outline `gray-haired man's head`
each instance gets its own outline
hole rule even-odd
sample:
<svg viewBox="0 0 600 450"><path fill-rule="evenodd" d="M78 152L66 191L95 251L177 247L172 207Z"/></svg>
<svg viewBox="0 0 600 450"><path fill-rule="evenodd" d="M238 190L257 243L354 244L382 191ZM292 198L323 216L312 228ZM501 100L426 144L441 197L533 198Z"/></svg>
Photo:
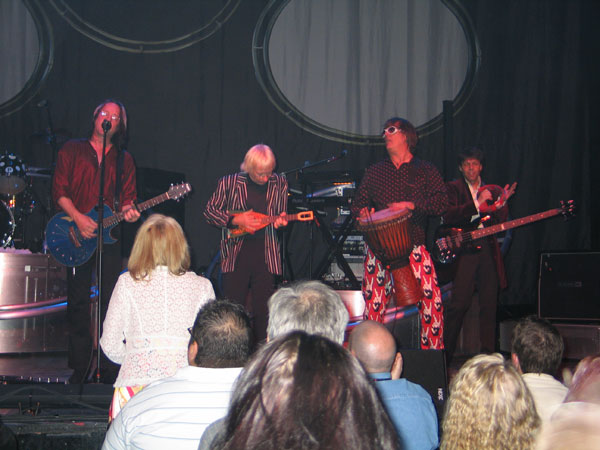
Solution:
<svg viewBox="0 0 600 450"><path fill-rule="evenodd" d="M272 295L268 301L269 317L267 332L269 338L273 339L293 330L301 330L311 334L316 334L324 336L338 343L343 343L345 330L349 319L349 314L338 293L328 286L318 281L303 281L281 288Z"/></svg>

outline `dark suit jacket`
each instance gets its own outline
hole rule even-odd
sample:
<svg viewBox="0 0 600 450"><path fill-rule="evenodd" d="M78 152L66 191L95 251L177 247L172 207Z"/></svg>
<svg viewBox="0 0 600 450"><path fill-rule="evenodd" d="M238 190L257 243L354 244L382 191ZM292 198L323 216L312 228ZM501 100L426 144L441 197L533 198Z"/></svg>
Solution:
<svg viewBox="0 0 600 450"><path fill-rule="evenodd" d="M446 183L448 196L448 208L446 212L443 216L444 224L449 226L465 228L469 229L472 216L478 213L477 209L473 201L470 190L464 178L462 178ZM491 246L498 275L499 285L501 289L506 288L507 284L505 271L501 252L495 236L489 236L487 239ZM486 224L494 224L506 221L508 214L508 208L506 204L505 206L492 213L490 219Z"/></svg>

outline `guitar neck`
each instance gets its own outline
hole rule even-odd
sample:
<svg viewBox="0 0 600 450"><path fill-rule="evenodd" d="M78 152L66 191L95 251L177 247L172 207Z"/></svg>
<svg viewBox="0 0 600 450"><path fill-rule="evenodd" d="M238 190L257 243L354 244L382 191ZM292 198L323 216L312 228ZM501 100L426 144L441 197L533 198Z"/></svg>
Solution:
<svg viewBox="0 0 600 450"><path fill-rule="evenodd" d="M164 202L169 199L168 191L164 193L159 195L141 203L137 204L137 208L140 213L152 207ZM108 228L117 224L123 220L124 216L123 212L118 212L113 215L104 219L103 222L103 227Z"/></svg>
<svg viewBox="0 0 600 450"><path fill-rule="evenodd" d="M517 227L525 225L561 214L563 209L559 208L556 208L547 211L516 219L496 225L468 232L473 240L478 239Z"/></svg>
<svg viewBox="0 0 600 450"><path fill-rule="evenodd" d="M287 214L284 216L265 216L263 219L263 223L266 224L270 224L275 222L278 218L282 217L286 219L288 221L292 221L299 220L300 216L300 214Z"/></svg>

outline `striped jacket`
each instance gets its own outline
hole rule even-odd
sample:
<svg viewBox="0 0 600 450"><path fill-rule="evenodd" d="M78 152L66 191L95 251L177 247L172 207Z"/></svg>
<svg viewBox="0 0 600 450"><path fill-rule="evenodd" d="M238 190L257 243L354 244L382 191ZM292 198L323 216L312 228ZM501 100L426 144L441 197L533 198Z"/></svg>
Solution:
<svg viewBox="0 0 600 450"><path fill-rule="evenodd" d="M209 200L204 211L204 216L207 222L222 229L221 250L221 269L223 273L233 272L235 266L235 262L241 248L244 237L227 239L227 226L231 217L230 211L246 211L248 173L242 172L225 176L218 181L217 188ZM288 183L285 177L274 173L268 180L267 193L267 210L269 215L277 215L287 210ZM265 231L265 251L268 270L273 274L278 275L282 274L282 266L280 252L280 245L273 225L268 225Z"/></svg>

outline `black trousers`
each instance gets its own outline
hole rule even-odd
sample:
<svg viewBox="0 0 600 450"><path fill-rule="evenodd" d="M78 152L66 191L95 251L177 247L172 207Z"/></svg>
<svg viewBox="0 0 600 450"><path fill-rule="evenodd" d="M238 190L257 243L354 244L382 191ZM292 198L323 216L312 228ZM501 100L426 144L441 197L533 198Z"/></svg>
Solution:
<svg viewBox="0 0 600 450"><path fill-rule="evenodd" d="M496 314L498 290L498 278L490 244L484 242L480 251L473 253L464 253L460 255L456 275L453 281L451 300L445 308L445 322L444 339L447 361L450 362L454 353L465 315L472 303L473 294L477 289L479 300L479 323L481 351L487 353L495 351L496 337Z"/></svg>
<svg viewBox="0 0 600 450"><path fill-rule="evenodd" d="M96 271L96 252L84 265L67 269L68 294L67 319L69 332L68 347L68 366L77 371L86 371L93 355L93 332L96 323L91 323L91 312L90 293L92 278ZM101 323L103 323L113 289L121 271L121 245L119 241L113 244L104 246L103 261L101 312ZM109 377L117 374L120 366L109 360L102 351L101 356L101 371Z"/></svg>
<svg viewBox="0 0 600 450"><path fill-rule="evenodd" d="M240 304L250 311L253 319L253 329L257 343L265 339L268 320L268 310L267 303L269 298L275 290L275 276L268 270L265 257L264 239L246 239L235 262L234 272L223 273L223 289L225 297L232 301ZM251 296L251 305L246 305L246 299L249 292Z"/></svg>

